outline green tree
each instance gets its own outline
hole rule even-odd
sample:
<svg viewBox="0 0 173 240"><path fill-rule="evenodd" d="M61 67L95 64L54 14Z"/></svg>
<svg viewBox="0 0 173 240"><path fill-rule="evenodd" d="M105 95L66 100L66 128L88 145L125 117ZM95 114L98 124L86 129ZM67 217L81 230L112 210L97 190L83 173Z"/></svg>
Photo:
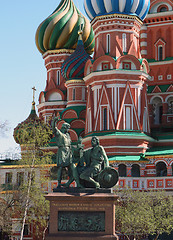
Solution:
<svg viewBox="0 0 173 240"><path fill-rule="evenodd" d="M18 212L22 218L22 226L20 239L22 240L23 238L24 227L26 222L37 223L34 224L37 236L40 237L41 232L40 229L46 229L48 222L49 209L48 202L45 200L43 190L42 192L41 186L44 182L49 180L38 174L38 169L40 173L41 170L47 168L47 164L52 163L52 153L45 151L44 150L52 136L52 132L49 126L43 122L42 122L34 115L26 120L24 124L20 124L14 131L14 135L17 142L20 143L22 150L22 159L17 164L24 165L27 170L28 174L28 181L21 181L22 183L19 189L19 198L16 202L16 208ZM44 240L44 237L40 238ZM36 228L39 227L39 230Z"/></svg>
<svg viewBox="0 0 173 240"><path fill-rule="evenodd" d="M5 233L6 234L10 234L12 229L11 228L11 221L13 208L14 204L14 200L12 196L12 195L7 192L3 191L3 189L0 189L0 239L3 239Z"/></svg>
<svg viewBox="0 0 173 240"><path fill-rule="evenodd" d="M173 229L173 201L172 196L163 191L151 191L147 192L141 191L134 191L130 189L123 189L118 192L119 197L120 195L119 203L116 207L116 230L126 235L128 239L132 235L137 239L141 239L146 234L150 234L155 235L154 238L155 240L158 239L159 235L163 233L170 233Z"/></svg>

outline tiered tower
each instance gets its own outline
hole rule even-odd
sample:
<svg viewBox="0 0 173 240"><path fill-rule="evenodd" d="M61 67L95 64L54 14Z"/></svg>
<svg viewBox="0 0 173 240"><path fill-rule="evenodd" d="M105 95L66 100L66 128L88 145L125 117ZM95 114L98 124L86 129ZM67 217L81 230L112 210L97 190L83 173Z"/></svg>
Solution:
<svg viewBox="0 0 173 240"><path fill-rule="evenodd" d="M173 30L172 22L173 16L173 2L168 0L161 1L157 1L151 0L151 5L149 13L144 21L144 25L141 32L141 39L140 43L141 47L141 52L143 57L147 58L151 71L150 70L151 80L148 89L148 97L150 112L149 111L150 117L151 127L153 135L159 137L158 132L162 135L166 133L163 132L170 132L173 121L173 88L172 84L173 70L173 46L172 48ZM162 141L156 145L160 146L167 145L172 145L172 140L167 143Z"/></svg>
<svg viewBox="0 0 173 240"><path fill-rule="evenodd" d="M126 155L139 156L147 150L149 142L151 139L148 135L150 131L148 110L147 101L147 86L150 78L149 73L149 68L147 60L141 57L139 40L140 38L140 30L142 25L142 21L145 17L149 8L149 1L138 1L138 5L135 0L130 2L126 1L114 1L114 5L110 0L106 2L98 1L93 2L89 0L85 0L85 8L88 15L92 20L91 23L94 30L96 43L94 57L93 61L88 60L85 67L85 75L84 80L87 87L87 107L85 132L86 136L84 142L87 147L90 147L90 139L93 134L99 136L101 143L105 148L107 153L112 159L117 160Z"/></svg>
<svg viewBox="0 0 173 240"><path fill-rule="evenodd" d="M61 67L66 58L70 56L74 51L77 45L78 39L78 31L80 26L83 25L83 32L82 37L84 44L85 49L88 53L92 53L94 49L94 37L93 30L88 19L82 15L79 11L75 6L72 0L62 0L56 10L45 20L41 23L37 30L36 37L36 42L38 50L42 53L45 62L45 66L47 70L47 77L46 86L45 90L40 93L39 100L38 110L40 118L48 121L59 112L64 110L67 104L67 90L66 86L65 81L61 74Z"/></svg>

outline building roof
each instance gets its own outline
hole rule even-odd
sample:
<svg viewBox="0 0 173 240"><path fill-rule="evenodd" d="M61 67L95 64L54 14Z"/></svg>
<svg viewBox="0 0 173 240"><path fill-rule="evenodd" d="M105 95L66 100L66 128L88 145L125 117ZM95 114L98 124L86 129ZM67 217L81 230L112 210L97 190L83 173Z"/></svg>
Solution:
<svg viewBox="0 0 173 240"><path fill-rule="evenodd" d="M171 147L153 147L147 150L147 152L145 154L146 157L151 156L169 155L173 155L173 147L169 146Z"/></svg>
<svg viewBox="0 0 173 240"><path fill-rule="evenodd" d="M108 157L109 161L124 161L122 162L127 161L133 162L140 161L149 161L141 155L118 155L116 156L112 156Z"/></svg>

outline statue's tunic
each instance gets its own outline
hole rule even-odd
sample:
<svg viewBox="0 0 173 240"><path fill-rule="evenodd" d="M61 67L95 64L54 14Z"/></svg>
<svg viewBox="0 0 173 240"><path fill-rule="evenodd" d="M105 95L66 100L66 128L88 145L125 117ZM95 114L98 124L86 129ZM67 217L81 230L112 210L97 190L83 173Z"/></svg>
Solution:
<svg viewBox="0 0 173 240"><path fill-rule="evenodd" d="M55 137L57 146L58 146L57 156L56 158L57 162L57 166L60 167L64 167L68 166L72 163L72 159L71 142L70 135L67 133L65 134L60 131L57 128L56 130Z"/></svg>
<svg viewBox="0 0 173 240"><path fill-rule="evenodd" d="M99 145L91 149L85 151L84 154L86 162L86 168L82 174L88 177L93 177L97 175L102 169L102 165L104 161L105 168L107 166L109 166L108 160L104 149L103 147Z"/></svg>

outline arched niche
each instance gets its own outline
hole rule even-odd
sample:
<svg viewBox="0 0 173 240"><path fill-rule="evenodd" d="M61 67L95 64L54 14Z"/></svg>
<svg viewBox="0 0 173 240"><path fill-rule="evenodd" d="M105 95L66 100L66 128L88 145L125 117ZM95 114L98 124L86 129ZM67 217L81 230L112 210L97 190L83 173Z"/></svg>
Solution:
<svg viewBox="0 0 173 240"><path fill-rule="evenodd" d="M57 92L54 92L50 94L48 98L48 101L55 101L62 100L62 98L61 94Z"/></svg>
<svg viewBox="0 0 173 240"><path fill-rule="evenodd" d="M158 162L156 165L156 176L160 177L165 176L167 176L167 167L165 163L163 162Z"/></svg>
<svg viewBox="0 0 173 240"><path fill-rule="evenodd" d="M162 119L163 109L162 99L160 97L156 97L152 99L151 103L153 107L154 120L154 124L155 124L157 125L162 123Z"/></svg>
<svg viewBox="0 0 173 240"><path fill-rule="evenodd" d="M134 177L140 177L140 166L137 164L133 164L131 170L131 176Z"/></svg>
<svg viewBox="0 0 173 240"><path fill-rule="evenodd" d="M167 99L168 109L168 114L173 114L173 96L169 96Z"/></svg>
<svg viewBox="0 0 173 240"><path fill-rule="evenodd" d="M124 164L120 164L118 167L118 172L120 177L126 177L127 176L127 172L126 165Z"/></svg>

